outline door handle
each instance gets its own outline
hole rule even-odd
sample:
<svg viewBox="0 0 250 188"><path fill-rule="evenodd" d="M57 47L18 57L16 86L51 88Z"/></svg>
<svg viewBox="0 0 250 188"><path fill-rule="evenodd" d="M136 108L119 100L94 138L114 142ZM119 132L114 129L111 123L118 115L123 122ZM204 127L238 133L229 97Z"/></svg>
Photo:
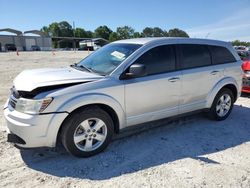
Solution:
<svg viewBox="0 0 250 188"><path fill-rule="evenodd" d="M167 80L170 82L175 82L181 79L178 77L174 77Z"/></svg>
<svg viewBox="0 0 250 188"><path fill-rule="evenodd" d="M213 71L209 74L214 75L215 75L221 71Z"/></svg>

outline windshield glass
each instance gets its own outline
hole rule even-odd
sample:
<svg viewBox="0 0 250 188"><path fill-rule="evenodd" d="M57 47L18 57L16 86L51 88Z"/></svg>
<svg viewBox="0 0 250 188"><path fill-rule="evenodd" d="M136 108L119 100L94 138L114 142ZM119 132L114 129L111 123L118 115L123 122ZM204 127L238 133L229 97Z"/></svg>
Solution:
<svg viewBox="0 0 250 188"><path fill-rule="evenodd" d="M77 64L74 66L83 68L86 70L103 75L107 75L111 73L117 67L130 55L142 45L136 44L129 44L117 43L113 43L108 45L101 48L82 60Z"/></svg>

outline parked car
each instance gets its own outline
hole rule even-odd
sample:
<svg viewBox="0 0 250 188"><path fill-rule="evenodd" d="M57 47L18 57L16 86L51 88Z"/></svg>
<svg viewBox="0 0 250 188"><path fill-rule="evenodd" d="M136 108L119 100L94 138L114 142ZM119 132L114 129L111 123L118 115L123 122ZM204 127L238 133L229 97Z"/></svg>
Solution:
<svg viewBox="0 0 250 188"><path fill-rule="evenodd" d="M8 51L16 51L17 49L16 50L16 45L14 44L5 44L5 50Z"/></svg>
<svg viewBox="0 0 250 188"><path fill-rule="evenodd" d="M143 38L139 39L122 40L106 45L93 53L78 63L66 68L40 69L23 71L15 78L10 97L4 107L4 114L9 132L8 141L13 142L19 146L27 148L44 146L55 147L60 140L68 152L78 157L88 157L103 151L109 144L114 133L118 134L124 130L138 124L170 117L174 117L196 111L205 111L212 119L220 121L228 117L241 91L242 77L241 60L230 43L212 40L179 38Z"/></svg>
<svg viewBox="0 0 250 188"><path fill-rule="evenodd" d="M41 51L40 47L36 45L32 45L31 47L31 51Z"/></svg>
<svg viewBox="0 0 250 188"><path fill-rule="evenodd" d="M244 71L243 76L242 91L244 93L250 93L250 61L244 61L242 65L242 70Z"/></svg>
<svg viewBox="0 0 250 188"><path fill-rule="evenodd" d="M234 47L238 54L241 58L242 59L244 59L248 57L249 55L249 51L247 47L243 46L236 46Z"/></svg>

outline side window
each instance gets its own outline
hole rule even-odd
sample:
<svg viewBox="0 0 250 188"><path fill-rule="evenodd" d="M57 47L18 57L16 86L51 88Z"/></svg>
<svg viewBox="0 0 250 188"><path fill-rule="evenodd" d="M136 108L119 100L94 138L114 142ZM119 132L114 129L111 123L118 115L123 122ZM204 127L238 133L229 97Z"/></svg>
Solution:
<svg viewBox="0 0 250 188"><path fill-rule="evenodd" d="M175 70L175 54L173 46L169 45L163 45L165 46L160 46L153 48L150 50L146 52L133 63L136 64L144 64L146 67L147 75L151 75L156 74L167 72Z"/></svg>
<svg viewBox="0 0 250 188"><path fill-rule="evenodd" d="M199 67L211 65L211 59L210 54L206 45L187 44L183 44L181 45L180 46L179 44L182 55L181 62L181 68L184 69Z"/></svg>
<svg viewBox="0 0 250 188"><path fill-rule="evenodd" d="M225 63L234 62L236 61L234 57L228 49L224 47L218 46L209 46L209 48L211 52L213 59L213 64L221 64Z"/></svg>

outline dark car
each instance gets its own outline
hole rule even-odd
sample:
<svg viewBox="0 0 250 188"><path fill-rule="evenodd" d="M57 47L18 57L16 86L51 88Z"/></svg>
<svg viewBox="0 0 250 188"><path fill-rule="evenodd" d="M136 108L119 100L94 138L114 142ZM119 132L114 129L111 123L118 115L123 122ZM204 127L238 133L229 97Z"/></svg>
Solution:
<svg viewBox="0 0 250 188"><path fill-rule="evenodd" d="M41 51L40 47L36 45L32 45L31 47L31 51Z"/></svg>
<svg viewBox="0 0 250 188"><path fill-rule="evenodd" d="M5 44L5 47L6 51L16 51L17 49L16 50L16 45L14 44Z"/></svg>

